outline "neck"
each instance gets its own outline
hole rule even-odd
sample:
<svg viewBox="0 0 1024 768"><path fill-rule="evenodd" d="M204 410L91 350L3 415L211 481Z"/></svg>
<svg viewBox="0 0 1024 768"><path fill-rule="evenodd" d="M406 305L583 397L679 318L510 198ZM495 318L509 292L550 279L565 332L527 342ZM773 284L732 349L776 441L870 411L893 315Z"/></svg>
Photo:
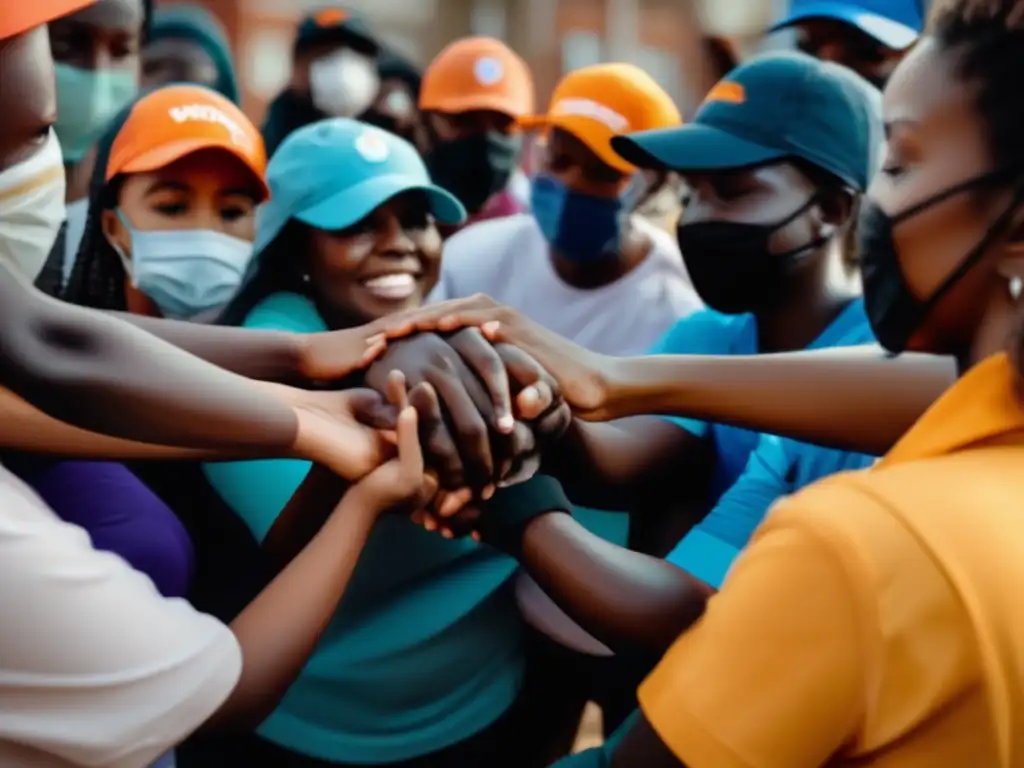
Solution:
<svg viewBox="0 0 1024 768"><path fill-rule="evenodd" d="M961 374L983 360L1007 348L1008 342L1012 339L1018 323L1017 310L1007 294L1003 285L997 289L1000 294L988 302L988 309L982 317L966 350L957 355L959 369Z"/></svg>

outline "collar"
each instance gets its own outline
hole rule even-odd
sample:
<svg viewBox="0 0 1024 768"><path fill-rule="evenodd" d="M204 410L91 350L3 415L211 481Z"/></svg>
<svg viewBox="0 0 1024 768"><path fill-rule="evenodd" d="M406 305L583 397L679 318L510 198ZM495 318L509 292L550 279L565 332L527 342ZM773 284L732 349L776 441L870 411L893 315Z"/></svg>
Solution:
<svg viewBox="0 0 1024 768"><path fill-rule="evenodd" d="M988 358L975 366L943 394L876 466L880 467L913 460L949 454L974 444L1016 431L1024 431L1024 410L1016 395L1014 383L1015 372L1008 356L1004 352Z"/></svg>

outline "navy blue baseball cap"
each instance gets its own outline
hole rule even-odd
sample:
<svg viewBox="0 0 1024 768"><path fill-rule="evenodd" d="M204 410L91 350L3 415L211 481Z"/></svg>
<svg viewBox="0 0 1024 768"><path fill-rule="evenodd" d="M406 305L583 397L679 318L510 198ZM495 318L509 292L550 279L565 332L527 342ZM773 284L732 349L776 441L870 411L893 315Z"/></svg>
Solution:
<svg viewBox="0 0 1024 768"><path fill-rule="evenodd" d="M770 31L786 28L803 21L815 19L830 19L847 24L859 30L890 49L905 50L917 40L924 26L925 15L922 0L791 0L789 11L784 18L772 27Z"/></svg>
<svg viewBox="0 0 1024 768"><path fill-rule="evenodd" d="M382 129L348 118L329 118L300 128L289 135L274 154L267 168L267 181L271 198L258 209L254 251L259 254L293 218L317 229L332 231L342 230L360 221L378 207L398 195L410 191L425 192L432 215L442 224L459 224L466 218L466 210L453 195L433 183L419 154L409 142Z"/></svg>
<svg viewBox="0 0 1024 768"><path fill-rule="evenodd" d="M641 168L687 172L710 172L738 169L790 159L800 159L827 171L859 191L866 190L877 166L877 156L884 142L881 115L881 93L863 78L845 67L796 52L764 54L741 65L711 89L692 121L682 126L623 135L612 139L612 148L626 160Z"/></svg>

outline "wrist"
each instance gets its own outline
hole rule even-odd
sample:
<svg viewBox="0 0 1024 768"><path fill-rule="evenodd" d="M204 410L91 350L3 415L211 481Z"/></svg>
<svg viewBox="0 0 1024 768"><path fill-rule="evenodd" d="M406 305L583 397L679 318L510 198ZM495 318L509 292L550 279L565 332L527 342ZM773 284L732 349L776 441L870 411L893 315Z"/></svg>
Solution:
<svg viewBox="0 0 1024 768"><path fill-rule="evenodd" d="M600 420L608 421L627 415L626 409L629 402L629 367L631 358L620 358L608 356L603 356L598 371L598 382L597 387L599 404L594 410L595 414L600 414Z"/></svg>
<svg viewBox="0 0 1024 768"><path fill-rule="evenodd" d="M289 334L290 340L288 353L290 362L289 367L295 379L305 384L313 382L315 378L313 374L313 357L314 333L302 333L300 334Z"/></svg>
<svg viewBox="0 0 1024 768"><path fill-rule="evenodd" d="M571 505L558 481L546 475L536 475L529 480L514 486L499 489L492 499L482 505L482 514L478 529L484 541L514 557L520 557L523 537L526 530L535 519L557 512L571 513Z"/></svg>

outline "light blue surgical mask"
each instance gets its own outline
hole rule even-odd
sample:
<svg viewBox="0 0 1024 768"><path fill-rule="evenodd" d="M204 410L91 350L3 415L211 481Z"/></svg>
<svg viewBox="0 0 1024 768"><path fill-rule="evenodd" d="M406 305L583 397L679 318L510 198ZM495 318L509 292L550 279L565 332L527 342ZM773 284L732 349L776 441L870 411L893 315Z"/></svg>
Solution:
<svg viewBox="0 0 1024 768"><path fill-rule="evenodd" d="M238 290L253 254L252 243L223 233L211 230L174 230L144 231L133 228L123 213L118 210L117 215L131 236L131 256L112 243L134 287L154 301L166 318L190 320L226 305Z"/></svg>
<svg viewBox="0 0 1024 768"><path fill-rule="evenodd" d="M544 236L555 250L567 259L576 262L594 262L616 257L626 208L623 198L605 198L584 194L573 190L552 175L540 174L533 181L531 191L531 210Z"/></svg>
<svg viewBox="0 0 1024 768"><path fill-rule="evenodd" d="M135 97L138 90L138 82L135 72L130 70L88 70L57 62L55 68L58 112L55 131L60 142L65 163L72 165L81 161L99 138L112 118Z"/></svg>

